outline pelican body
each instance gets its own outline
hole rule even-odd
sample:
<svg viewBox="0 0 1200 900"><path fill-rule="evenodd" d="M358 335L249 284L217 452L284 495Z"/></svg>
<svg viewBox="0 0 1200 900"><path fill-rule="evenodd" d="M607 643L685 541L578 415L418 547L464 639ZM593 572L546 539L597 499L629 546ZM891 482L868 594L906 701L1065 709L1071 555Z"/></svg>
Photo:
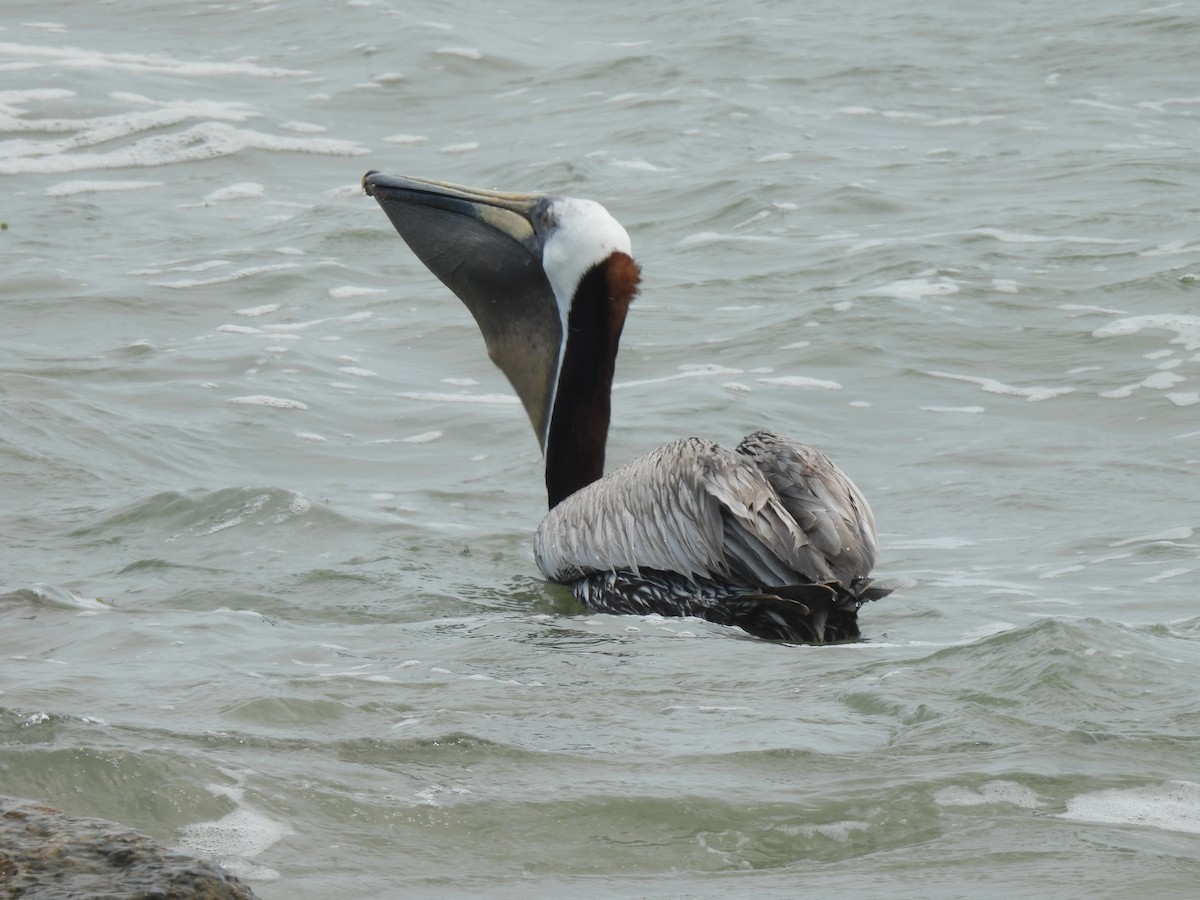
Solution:
<svg viewBox="0 0 1200 900"><path fill-rule="evenodd" d="M859 489L828 457L813 448L770 431L754 432L732 450L694 437L670 443L605 475L603 470L610 415L610 398L620 335L641 277L626 230L599 204L588 200L477 189L436 181L368 172L362 181L414 253L471 310L493 361L505 373L525 408L544 455L549 510L536 531L535 562L548 579L568 586L588 609L607 613L698 617L771 639L820 643L858 639L857 612L863 603L887 594L867 577L878 554L873 513Z"/></svg>

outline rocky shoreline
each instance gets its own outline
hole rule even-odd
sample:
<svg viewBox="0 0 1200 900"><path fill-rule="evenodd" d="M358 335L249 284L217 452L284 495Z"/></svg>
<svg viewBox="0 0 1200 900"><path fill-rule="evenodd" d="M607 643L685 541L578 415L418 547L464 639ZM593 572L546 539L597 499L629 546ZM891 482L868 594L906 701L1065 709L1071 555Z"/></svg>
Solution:
<svg viewBox="0 0 1200 900"><path fill-rule="evenodd" d="M148 837L116 823L100 819L74 816L40 803L0 796L0 896L7 900L63 900L83 898L118 900L255 900L250 888L215 864L163 847Z"/></svg>

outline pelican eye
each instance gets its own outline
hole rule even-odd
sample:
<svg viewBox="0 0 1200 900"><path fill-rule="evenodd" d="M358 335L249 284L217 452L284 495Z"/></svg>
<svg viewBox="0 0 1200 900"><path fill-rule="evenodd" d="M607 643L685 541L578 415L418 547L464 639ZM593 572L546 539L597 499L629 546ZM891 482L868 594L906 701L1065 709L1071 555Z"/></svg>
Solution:
<svg viewBox="0 0 1200 900"><path fill-rule="evenodd" d="M545 234L554 229L558 224L558 216L555 210L555 203L548 199L544 199L536 206L532 217L536 231Z"/></svg>

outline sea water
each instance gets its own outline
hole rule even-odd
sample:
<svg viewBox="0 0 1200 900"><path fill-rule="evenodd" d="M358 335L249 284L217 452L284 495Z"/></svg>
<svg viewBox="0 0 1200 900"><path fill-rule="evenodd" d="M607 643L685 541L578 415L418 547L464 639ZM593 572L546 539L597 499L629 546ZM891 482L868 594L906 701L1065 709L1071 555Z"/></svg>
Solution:
<svg viewBox="0 0 1200 900"><path fill-rule="evenodd" d="M672 2L667 4L184 2L4 6L0 24L0 791L119 821L228 866L263 896L734 896L1191 895L1200 879L1200 643L1197 467L1200 461L1199 11L1188 3L831 4ZM693 433L730 444L759 426L803 438L836 458L870 498L881 530L877 575L903 587L861 613L862 643L824 648L775 645L696 620L590 615L535 570L530 539L546 504L536 438L465 309L415 259L358 184L366 169L599 199L628 227L645 276L618 357L609 465Z"/></svg>

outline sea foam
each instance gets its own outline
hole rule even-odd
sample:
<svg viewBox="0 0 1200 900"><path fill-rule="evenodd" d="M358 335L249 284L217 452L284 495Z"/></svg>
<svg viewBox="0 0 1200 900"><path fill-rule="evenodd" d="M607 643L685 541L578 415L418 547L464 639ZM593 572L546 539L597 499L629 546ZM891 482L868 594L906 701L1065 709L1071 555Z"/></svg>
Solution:
<svg viewBox="0 0 1200 900"><path fill-rule="evenodd" d="M1128 789L1112 789L1082 794L1067 801L1065 812L1060 814L1060 818L1090 822L1145 826L1172 831L1200 834L1200 784L1187 781L1169 781Z"/></svg>

